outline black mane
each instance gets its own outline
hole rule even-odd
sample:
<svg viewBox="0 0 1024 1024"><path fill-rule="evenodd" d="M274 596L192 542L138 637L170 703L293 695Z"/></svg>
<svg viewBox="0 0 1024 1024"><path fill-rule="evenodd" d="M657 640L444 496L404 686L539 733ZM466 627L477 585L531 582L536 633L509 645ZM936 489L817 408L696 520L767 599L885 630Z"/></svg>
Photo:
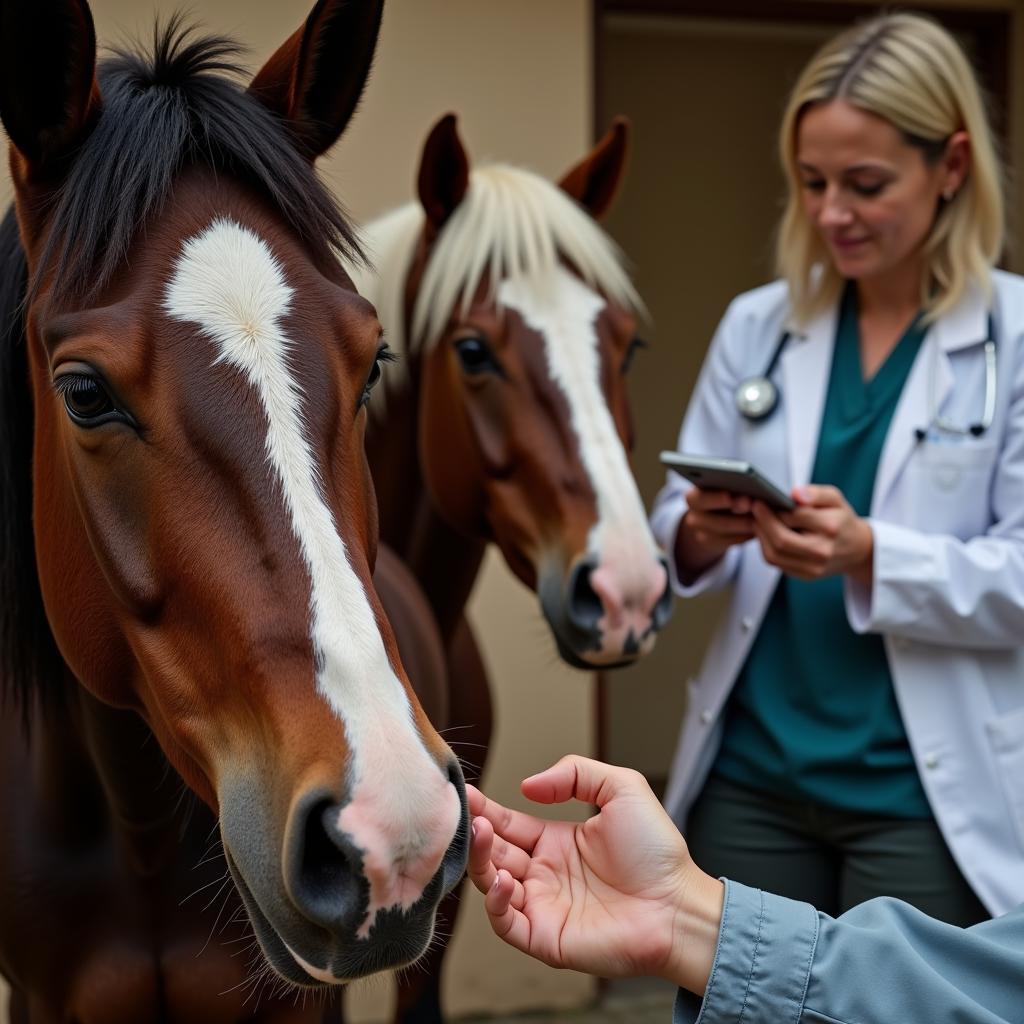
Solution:
<svg viewBox="0 0 1024 1024"><path fill-rule="evenodd" d="M149 215L158 211L167 198L177 172L191 164L205 165L255 187L275 205L285 220L321 259L334 255L361 262L365 260L348 219L318 179L310 163L299 152L285 125L241 87L240 45L221 37L195 37L178 15L164 28L157 27L149 57L118 50L97 69L104 110L78 154L53 209L48 245L39 263L55 267L55 298L75 296L87 299L96 293L124 263L130 245Z"/></svg>
<svg viewBox="0 0 1024 1024"><path fill-rule="evenodd" d="M28 723L31 711L31 697L37 680L45 685L39 689L47 694L58 693L63 669L43 608L37 575L32 524L32 494L31 463L33 432L33 412L29 384L24 325L24 301L27 284L27 267L13 208L9 209L0 226L0 695L6 701L13 698L20 703L24 722Z"/></svg>
<svg viewBox="0 0 1024 1024"><path fill-rule="evenodd" d="M93 130L73 158L66 180L48 208L48 238L39 265L54 268L54 297L89 301L125 263L129 248L141 228L166 202L177 174L190 164L209 167L259 190L319 258L366 262L352 226L299 150L285 125L243 89L238 44L220 37L196 38L177 16L164 27L157 26L150 56L118 51L100 64L97 74L104 106ZM27 720L31 693L49 689L62 668L44 613L38 585L31 522L32 413L24 335L24 305L37 282L29 282L13 208L0 227L0 691L19 700Z"/></svg>

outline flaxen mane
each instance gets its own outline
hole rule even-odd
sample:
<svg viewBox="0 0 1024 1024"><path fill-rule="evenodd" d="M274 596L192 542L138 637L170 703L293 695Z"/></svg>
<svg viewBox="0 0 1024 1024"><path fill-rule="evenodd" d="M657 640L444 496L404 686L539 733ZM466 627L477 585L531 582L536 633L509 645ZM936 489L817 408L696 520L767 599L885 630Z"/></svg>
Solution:
<svg viewBox="0 0 1024 1024"><path fill-rule="evenodd" d="M507 165L492 165L472 169L466 196L444 226L431 253L412 313L411 338L406 337L403 313L405 281L425 217L418 201L409 203L367 225L362 235L376 270L353 270L360 293L374 302L391 347L401 354L436 341L454 308L467 306L487 270L493 290L502 279L527 275L541 286L562 260L571 265L586 283L625 308L640 310L643 305L626 272L619 249L591 216L555 185L535 173ZM393 384L399 375L388 373L386 380Z"/></svg>

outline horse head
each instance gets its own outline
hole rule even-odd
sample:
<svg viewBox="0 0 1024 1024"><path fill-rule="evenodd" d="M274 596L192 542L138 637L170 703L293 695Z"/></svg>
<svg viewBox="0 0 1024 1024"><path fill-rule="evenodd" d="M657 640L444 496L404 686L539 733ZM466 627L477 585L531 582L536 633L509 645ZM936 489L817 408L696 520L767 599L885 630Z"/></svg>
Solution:
<svg viewBox="0 0 1024 1024"><path fill-rule="evenodd" d="M611 203L621 179L627 147L627 124L621 120L556 186L531 172L501 164L472 169L451 114L438 121L425 143L418 175L419 202L393 212L367 228L381 276L363 292L374 296L390 340L408 348L416 385L420 465L432 502L450 525L469 535L495 541L513 572L537 593L563 659L583 669L630 664L651 649L672 608L666 565L650 531L628 458L633 441L625 376L640 341L635 333L640 302L612 243L596 223Z"/></svg>
<svg viewBox="0 0 1024 1024"><path fill-rule="evenodd" d="M376 540L376 507L363 446L367 396L379 376L380 328L373 307L357 295L337 256L359 259L354 233L314 174L313 161L341 135L361 95L378 35L382 2L323 0L247 86L237 79L233 43L191 37L177 22L158 33L152 59L122 53L97 66L93 22L85 0L5 0L0 6L0 114L10 137L20 244L7 224L24 266L22 362L34 426L23 425L34 534L34 571L48 628L70 676L105 703L139 712L186 783L219 814L225 856L266 957L281 976L301 986L335 983L413 961L430 943L437 903L463 873L467 839L464 787L458 763L418 707L371 580Z"/></svg>

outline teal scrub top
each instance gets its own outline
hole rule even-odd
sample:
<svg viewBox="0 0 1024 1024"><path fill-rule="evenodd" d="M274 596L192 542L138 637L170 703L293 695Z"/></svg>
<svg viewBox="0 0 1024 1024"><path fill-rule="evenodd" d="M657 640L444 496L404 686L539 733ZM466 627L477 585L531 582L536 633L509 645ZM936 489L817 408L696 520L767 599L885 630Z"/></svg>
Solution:
<svg viewBox="0 0 1024 1024"><path fill-rule="evenodd" d="M779 796L875 815L909 818L932 817L916 768L896 700L882 637L876 634L857 635L849 625L845 607L842 575L809 582L783 575L734 689L726 712L723 742L712 771L732 781ZM868 516L881 450L898 400L927 328L916 318L872 378L865 382L861 366L856 291L849 285L841 302L834 351L812 482L837 486L859 516Z"/></svg>

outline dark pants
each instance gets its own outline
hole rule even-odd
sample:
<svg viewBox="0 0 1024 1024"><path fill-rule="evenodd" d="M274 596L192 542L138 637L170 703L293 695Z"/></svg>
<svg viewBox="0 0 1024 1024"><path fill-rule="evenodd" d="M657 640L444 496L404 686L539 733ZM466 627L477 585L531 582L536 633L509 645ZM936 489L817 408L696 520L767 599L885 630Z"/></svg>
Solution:
<svg viewBox="0 0 1024 1024"><path fill-rule="evenodd" d="M934 821L878 817L805 802L779 799L712 775L691 811L685 836L696 863L707 872L811 904L833 917L864 901L879 896L898 897L937 919L965 927L990 917L959 871Z"/></svg>

